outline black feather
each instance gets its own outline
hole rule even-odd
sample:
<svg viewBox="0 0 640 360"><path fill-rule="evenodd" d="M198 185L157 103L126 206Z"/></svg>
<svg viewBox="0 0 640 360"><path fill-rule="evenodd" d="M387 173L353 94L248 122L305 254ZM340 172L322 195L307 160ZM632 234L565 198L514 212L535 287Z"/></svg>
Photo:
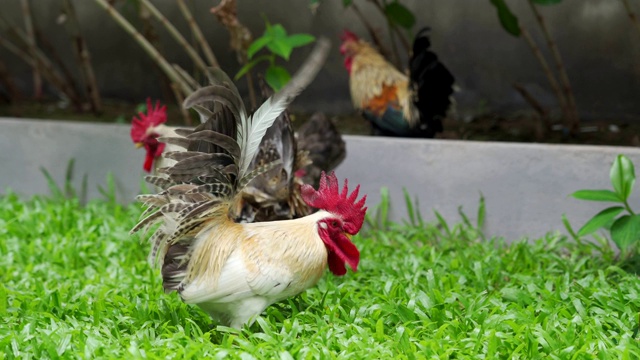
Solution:
<svg viewBox="0 0 640 360"><path fill-rule="evenodd" d="M417 32L413 45L413 52L410 58L409 65L411 87L414 93L414 103L420 113L420 123L413 135L416 136L432 138L437 133L443 131L442 121L446 116L447 112L451 105L451 96L453 92L454 77L433 51L429 50L431 46L429 35L430 28L426 27Z"/></svg>

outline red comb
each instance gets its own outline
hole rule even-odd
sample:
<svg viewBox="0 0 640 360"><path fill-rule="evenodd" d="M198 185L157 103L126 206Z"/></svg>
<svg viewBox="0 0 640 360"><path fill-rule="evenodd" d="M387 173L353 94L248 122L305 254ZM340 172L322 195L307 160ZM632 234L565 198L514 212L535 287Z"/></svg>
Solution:
<svg viewBox="0 0 640 360"><path fill-rule="evenodd" d="M358 36L354 33L346 29L344 29L342 34L341 37L340 37L343 42L352 41L357 41L359 40Z"/></svg>
<svg viewBox="0 0 640 360"><path fill-rule="evenodd" d="M356 234L362 226L367 208L364 206L366 199L366 194L363 198L356 202L358 195L360 186L359 184L349 196L348 191L348 181L346 178L341 193L339 190L339 184L334 172L332 172L328 175L322 172L319 186L317 191L310 185L306 184L301 187L301 192L303 200L310 206L327 211L340 216L344 223L344 230L348 233L352 235Z"/></svg>
<svg viewBox="0 0 640 360"><path fill-rule="evenodd" d="M146 132L149 127L158 125L166 122L167 118L166 111L166 105L161 105L160 100L156 101L155 107L152 106L151 99L147 97L147 114L140 112L137 117L132 118L131 137L134 142L142 142L147 134Z"/></svg>

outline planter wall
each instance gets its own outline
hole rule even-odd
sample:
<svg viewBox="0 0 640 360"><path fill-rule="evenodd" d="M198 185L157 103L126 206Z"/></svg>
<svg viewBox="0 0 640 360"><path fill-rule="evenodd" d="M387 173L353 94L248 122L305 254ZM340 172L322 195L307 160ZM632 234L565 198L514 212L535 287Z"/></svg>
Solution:
<svg viewBox="0 0 640 360"><path fill-rule="evenodd" d="M627 147L577 146L435 140L420 140L345 136L348 156L337 170L339 179L348 178L352 185L360 183L371 208L379 202L380 187L389 187L392 204L391 217L396 220L407 218L402 188L419 199L422 213L427 220L434 220L433 209L437 210L449 221L458 221L458 207L462 206L471 219L475 218L480 192L486 197L488 235L498 235L513 240L524 236L539 237L549 231L562 230L561 215L565 212L576 228L602 208L602 204L583 202L568 197L574 190L590 188L610 188L608 174L610 165L617 154L622 153L630 157L636 165L640 165L640 149ZM105 185L107 174L112 173L116 179L118 200L125 202L131 201L140 190L144 152L136 149L129 139L129 125L88 124L3 118L0 124L0 190L12 189L22 195L48 194L47 182L38 168L45 167L61 185L69 159L75 158L75 184L79 188L83 174L88 174L90 198L101 197L96 185ZM631 199L632 207L640 208L640 192L637 188Z"/></svg>

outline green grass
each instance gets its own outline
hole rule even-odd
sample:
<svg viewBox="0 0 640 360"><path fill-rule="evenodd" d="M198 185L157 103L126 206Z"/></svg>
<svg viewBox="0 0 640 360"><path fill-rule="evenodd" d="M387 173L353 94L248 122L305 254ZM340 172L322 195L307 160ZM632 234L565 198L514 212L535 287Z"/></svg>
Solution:
<svg viewBox="0 0 640 360"><path fill-rule="evenodd" d="M363 254L359 271L340 278L327 273L316 287L287 302L270 307L251 328L240 331L212 326L208 317L197 308L183 304L175 294L163 294L158 273L147 265L147 245L127 234L141 212L137 205L122 207L110 201L91 202L82 208L76 200L49 200L40 198L24 201L11 193L0 199L0 358L201 358L205 357L306 359L319 358L471 358L600 358L625 359L640 358L640 346L634 336L640 304L640 282L636 275L617 266L611 249L588 244L576 244L558 236L549 236L529 244L520 241L510 246L495 240L480 240L480 234L470 224L442 226L391 225L387 230L371 230L355 239Z"/></svg>

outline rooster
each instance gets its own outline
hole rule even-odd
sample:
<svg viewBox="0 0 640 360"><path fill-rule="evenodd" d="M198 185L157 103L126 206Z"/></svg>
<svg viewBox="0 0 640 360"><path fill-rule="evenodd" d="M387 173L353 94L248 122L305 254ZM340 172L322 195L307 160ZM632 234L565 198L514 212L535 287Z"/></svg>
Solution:
<svg viewBox="0 0 640 360"><path fill-rule="evenodd" d="M351 96L354 106L363 112L363 116L370 121L375 135L431 138L443 130L442 119L446 117L447 112L452 102L450 97L453 92L454 78L447 68L439 61L435 53L429 50L431 44L428 35L429 28L424 28L417 35L414 41L409 63L409 77L397 69L366 41L360 39L352 32L345 30L341 38L342 42L340 51L344 58L344 65L348 71Z"/></svg>
<svg viewBox="0 0 640 360"><path fill-rule="evenodd" d="M184 107L204 107L205 102L216 101L216 108L206 122L191 130L185 129L176 131L177 136L160 140L182 147L182 151L166 153L166 157L177 161L174 165L161 171L169 177L148 176L147 181L165 189L158 194L139 196L139 200L149 205L143 219L132 229L132 233L155 224L160 224L151 238L150 260L157 260L161 268L164 290L177 291L184 302L197 305L221 324L235 328L250 324L271 304L295 295L316 284L326 267L336 275L345 275L347 265L356 271L360 253L349 237L358 233L364 221L366 195L358 201L359 185L350 195L346 179L341 191L336 175L322 173L318 190L309 185L301 185L301 197L308 206L318 209L315 213L297 219L265 222L239 223L234 221L237 203L242 201L242 190L256 176L278 165L271 162L252 169L253 161L264 135L297 94L311 81L323 63L329 48L328 41L321 39L301 69L282 90L271 97L249 117L236 89L229 80L197 90L184 100Z"/></svg>
<svg viewBox="0 0 640 360"><path fill-rule="evenodd" d="M133 117L130 133L131 138L138 149L144 147L146 153L143 168L146 172L150 172L159 168L166 167L173 165L175 161L160 156L165 150L170 151L175 151L179 149L174 146L170 145L168 149L166 144L158 141L158 137L171 137L175 136L175 128L164 125L167 120L166 105L161 106L159 101L153 106L150 98L147 98L147 113L140 112L137 117Z"/></svg>

